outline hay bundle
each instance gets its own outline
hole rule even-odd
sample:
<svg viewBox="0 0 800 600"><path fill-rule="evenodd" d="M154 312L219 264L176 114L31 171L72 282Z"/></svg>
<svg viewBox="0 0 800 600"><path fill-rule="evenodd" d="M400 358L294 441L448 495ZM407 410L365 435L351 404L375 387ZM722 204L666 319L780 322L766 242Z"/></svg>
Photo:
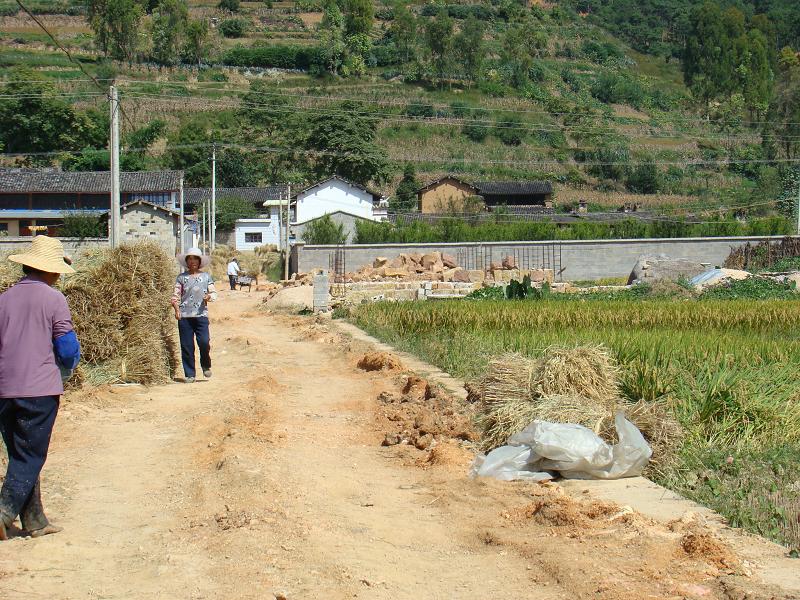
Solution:
<svg viewBox="0 0 800 600"><path fill-rule="evenodd" d="M604 405L609 404L613 405L619 395L619 368L607 349L596 345L588 345L571 348L561 348L555 347L547 349L538 363L532 383L532 392L535 397L562 396L569 396L585 398Z"/></svg>
<svg viewBox="0 0 800 600"><path fill-rule="evenodd" d="M125 382L149 384L168 381L177 368L175 324L169 302L173 288L176 266L173 258L168 256L159 245L153 242L138 242L111 250L107 249L93 252L76 264L77 273L66 280L63 290L71 309L77 333L81 342L85 365L81 376L91 384Z"/></svg>
<svg viewBox="0 0 800 600"><path fill-rule="evenodd" d="M259 247L254 251L246 251L238 252L228 246L220 245L212 252L211 272L216 280L227 280L227 265L233 257L237 257L242 274L247 275L256 279L268 273L270 269L280 262L280 254L269 250L275 246L267 245Z"/></svg>
<svg viewBox="0 0 800 600"><path fill-rule="evenodd" d="M479 383L481 400L475 422L482 433L482 447L488 450L503 444L510 437L537 419L559 422L576 423L597 430L606 415L611 414L618 402L618 367L606 349L599 346L582 346L575 348L549 348L538 361L515 353L505 354L491 361L486 374Z"/></svg>

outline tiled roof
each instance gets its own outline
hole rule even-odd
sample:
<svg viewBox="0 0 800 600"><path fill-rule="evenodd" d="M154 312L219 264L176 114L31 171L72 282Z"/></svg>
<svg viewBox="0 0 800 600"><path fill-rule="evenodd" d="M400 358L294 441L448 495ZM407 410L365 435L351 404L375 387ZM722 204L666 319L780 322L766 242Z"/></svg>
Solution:
<svg viewBox="0 0 800 600"><path fill-rule="evenodd" d="M546 207L540 204L541 205L514 205L490 207L490 211L503 214L522 215L530 215L553 214L555 213L555 209L551 207Z"/></svg>
<svg viewBox="0 0 800 600"><path fill-rule="evenodd" d="M278 200L283 192L285 195L287 188L285 185L270 185L261 187L219 188L216 189L216 198L239 197L256 204L263 205L263 202L270 200ZM186 204L196 205L211 199L211 188L184 188L184 200Z"/></svg>
<svg viewBox="0 0 800 600"><path fill-rule="evenodd" d="M507 182L479 182L475 184L481 195L487 194L496 195L520 195L551 194L553 190L551 182L533 181L528 182L516 181L509 181Z"/></svg>
<svg viewBox="0 0 800 600"><path fill-rule="evenodd" d="M57 193L110 193L110 172L66 172L55 170L17 169L0 169L0 193L52 192ZM182 171L153 171L151 172L124 172L120 174L120 192L154 192L177 191L180 187Z"/></svg>

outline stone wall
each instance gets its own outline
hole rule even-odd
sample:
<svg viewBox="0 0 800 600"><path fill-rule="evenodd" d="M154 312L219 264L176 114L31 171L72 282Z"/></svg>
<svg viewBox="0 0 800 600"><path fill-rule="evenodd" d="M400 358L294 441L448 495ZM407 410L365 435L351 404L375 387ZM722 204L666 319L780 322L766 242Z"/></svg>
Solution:
<svg viewBox="0 0 800 600"><path fill-rule="evenodd" d="M178 245L178 219L173 215L162 210L143 204L135 204L122 213L120 224L121 237L123 242L132 242L142 240L151 240L160 244L170 257L177 253Z"/></svg>
<svg viewBox="0 0 800 600"><path fill-rule="evenodd" d="M410 281L384 281L382 282L363 282L332 286L332 296L336 299L341 299L348 303L355 304L383 300L434 300L442 298L450 298L458 296L465 296L477 288L482 287L481 283L430 282Z"/></svg>
<svg viewBox="0 0 800 600"><path fill-rule="evenodd" d="M663 239L571 241L555 242L510 242L443 244L399 244L353 245L345 246L345 270L351 272L367 265L371 265L376 257L394 258L404 253L426 253L438 251L455 256L476 256L487 262L501 260L504 256L529 252L534 256L547 255L551 261L554 253L563 271L561 278L565 280L588 280L609 277L628 277L639 256L663 253L673 258L681 258L714 266L722 264L732 250L748 242L755 243L766 240L778 241L781 237L720 237L716 238L685 238ZM299 243L292 250L292 269L301 272L309 272L316 268L328 269L335 247L306 245ZM555 266L528 264L530 268ZM472 264L462 267L473 268Z"/></svg>

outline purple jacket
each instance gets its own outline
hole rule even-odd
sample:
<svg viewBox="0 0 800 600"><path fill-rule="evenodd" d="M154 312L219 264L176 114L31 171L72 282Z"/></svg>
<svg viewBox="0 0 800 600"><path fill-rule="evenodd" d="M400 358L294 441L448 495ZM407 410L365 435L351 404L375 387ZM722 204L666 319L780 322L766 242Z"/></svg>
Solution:
<svg viewBox="0 0 800 600"><path fill-rule="evenodd" d="M61 292L36 279L24 278L0 296L0 398L36 397L62 394L64 390L60 372L56 362L53 347L53 339L73 331L72 318L65 298Z"/></svg>

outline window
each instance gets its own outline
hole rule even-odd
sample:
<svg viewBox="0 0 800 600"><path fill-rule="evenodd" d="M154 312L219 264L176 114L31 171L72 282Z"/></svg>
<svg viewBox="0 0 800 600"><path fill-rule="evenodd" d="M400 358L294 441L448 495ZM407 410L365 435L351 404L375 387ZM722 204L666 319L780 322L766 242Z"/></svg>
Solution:
<svg viewBox="0 0 800 600"><path fill-rule="evenodd" d="M245 243L255 243L262 244L262 232L245 232Z"/></svg>
<svg viewBox="0 0 800 600"><path fill-rule="evenodd" d="M9 224L6 222L0 222L0 233L4 233L3 232L7 233L9 229Z"/></svg>
<svg viewBox="0 0 800 600"><path fill-rule="evenodd" d="M77 200L77 193L37 193L32 195L32 210L64 210L77 209L78 205Z"/></svg>

